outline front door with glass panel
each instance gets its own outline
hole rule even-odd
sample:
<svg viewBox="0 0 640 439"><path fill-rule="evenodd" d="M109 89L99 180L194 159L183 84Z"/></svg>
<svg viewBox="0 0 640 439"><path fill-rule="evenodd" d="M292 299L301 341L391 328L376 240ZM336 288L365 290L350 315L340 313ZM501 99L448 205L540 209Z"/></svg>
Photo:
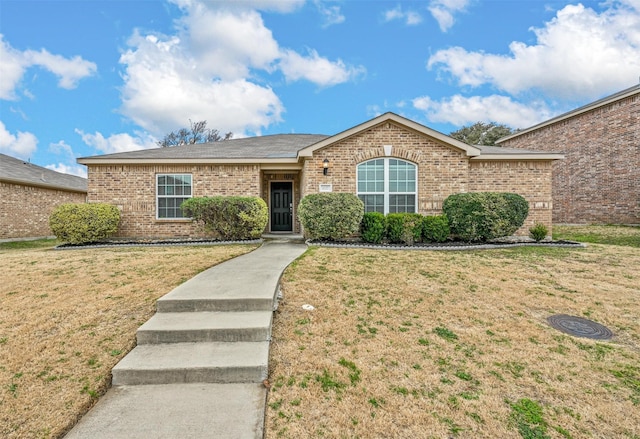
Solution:
<svg viewBox="0 0 640 439"><path fill-rule="evenodd" d="M271 231L278 231L282 232L287 231L292 231L293 204L293 191L292 182L271 182L270 201Z"/></svg>

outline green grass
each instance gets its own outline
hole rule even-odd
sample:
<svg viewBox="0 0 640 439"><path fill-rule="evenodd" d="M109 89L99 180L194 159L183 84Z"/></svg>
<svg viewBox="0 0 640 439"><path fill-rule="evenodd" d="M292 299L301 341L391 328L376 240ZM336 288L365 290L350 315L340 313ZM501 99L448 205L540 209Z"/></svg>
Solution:
<svg viewBox="0 0 640 439"><path fill-rule="evenodd" d="M58 243L56 239L38 239L36 240L20 241L0 242L0 250L19 250L38 249L42 249L46 248L53 247Z"/></svg>
<svg viewBox="0 0 640 439"><path fill-rule="evenodd" d="M640 248L640 226L634 226L606 225L600 226L591 225L589 226L555 226L553 230L553 240L568 240L589 243L626 246Z"/></svg>

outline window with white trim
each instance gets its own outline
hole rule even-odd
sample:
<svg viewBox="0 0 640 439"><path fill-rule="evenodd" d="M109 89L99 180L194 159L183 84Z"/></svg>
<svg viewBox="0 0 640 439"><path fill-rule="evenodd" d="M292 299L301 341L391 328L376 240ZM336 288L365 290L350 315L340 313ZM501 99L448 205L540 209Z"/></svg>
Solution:
<svg viewBox="0 0 640 439"><path fill-rule="evenodd" d="M192 196L192 176L189 174L157 174L157 219L186 219L181 209L181 204Z"/></svg>
<svg viewBox="0 0 640 439"><path fill-rule="evenodd" d="M417 166L407 161L393 158L377 158L362 163L357 166L357 195L363 202L365 206L365 212L379 212L384 214L391 213L408 212L412 213L416 212L417 186Z"/></svg>

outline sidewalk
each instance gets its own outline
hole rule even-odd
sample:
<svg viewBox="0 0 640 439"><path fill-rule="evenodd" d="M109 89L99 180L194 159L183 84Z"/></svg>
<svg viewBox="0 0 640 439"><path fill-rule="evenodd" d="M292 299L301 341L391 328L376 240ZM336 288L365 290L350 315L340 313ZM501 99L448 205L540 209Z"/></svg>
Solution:
<svg viewBox="0 0 640 439"><path fill-rule="evenodd" d="M280 276L286 267L306 250L305 244L278 240L268 241L256 250L206 270L158 300L157 314L138 330L138 345L113 370L113 386L67 435L65 439L113 439L185 438L256 439L263 437L266 390L262 384L268 373L268 347L270 339L271 317L279 287Z"/></svg>

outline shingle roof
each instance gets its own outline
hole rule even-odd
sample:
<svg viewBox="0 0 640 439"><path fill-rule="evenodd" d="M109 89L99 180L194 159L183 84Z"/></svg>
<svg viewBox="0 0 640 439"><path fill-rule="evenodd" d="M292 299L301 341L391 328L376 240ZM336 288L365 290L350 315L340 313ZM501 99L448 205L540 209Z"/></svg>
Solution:
<svg viewBox="0 0 640 439"><path fill-rule="evenodd" d="M39 166L0 153L0 181L5 181L13 183L63 190L78 192L87 192L87 179L80 177L62 173Z"/></svg>
<svg viewBox="0 0 640 439"><path fill-rule="evenodd" d="M136 159L147 160L170 159L265 159L296 158L298 151L328 137L324 135L306 134L279 134L228 140L217 142L179 146L157 148L80 158L78 162L82 163L84 159Z"/></svg>

